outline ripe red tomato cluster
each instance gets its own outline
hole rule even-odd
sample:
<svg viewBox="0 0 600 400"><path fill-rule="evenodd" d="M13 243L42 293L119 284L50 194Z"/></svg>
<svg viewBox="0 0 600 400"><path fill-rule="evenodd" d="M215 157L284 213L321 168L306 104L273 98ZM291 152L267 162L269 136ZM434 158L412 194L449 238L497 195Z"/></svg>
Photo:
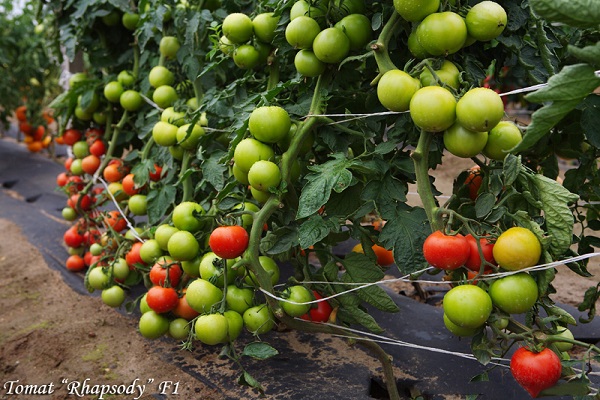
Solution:
<svg viewBox="0 0 600 400"><path fill-rule="evenodd" d="M472 271L479 272L481 268L482 264L486 266L485 270L491 270L491 265L495 265L495 261L493 257L493 250L494 244L487 239L483 237L479 239L479 246L477 240L470 234L464 236L459 233L452 235L447 235L440 231L436 231L427 237L423 245L423 254L426 260L430 265L443 270L454 270L462 266L464 266Z"/></svg>

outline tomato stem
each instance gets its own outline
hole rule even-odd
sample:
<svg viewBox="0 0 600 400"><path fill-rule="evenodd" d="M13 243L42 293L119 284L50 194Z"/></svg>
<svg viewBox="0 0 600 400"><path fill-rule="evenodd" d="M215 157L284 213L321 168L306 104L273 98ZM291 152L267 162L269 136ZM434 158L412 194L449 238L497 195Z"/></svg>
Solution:
<svg viewBox="0 0 600 400"><path fill-rule="evenodd" d="M190 200L192 196L193 192L191 177L189 175L185 177L184 176L187 171L189 167L191 152L189 151L184 151L180 172L179 177L182 181L183 187L183 196L181 202L185 202Z"/></svg>
<svg viewBox="0 0 600 400"><path fill-rule="evenodd" d="M379 74L371 83L372 86L376 84L384 73L390 70L398 69L391 59L389 54L388 47L390 41L393 35L401 21L400 15L396 12L393 12L390 18L383 28L376 42L371 45L371 49L373 50L375 59L379 69Z"/></svg>
<svg viewBox="0 0 600 400"><path fill-rule="evenodd" d="M417 191L421 200L432 230L434 231L443 229L443 223L436 200L433 193L429 179L429 159L428 155L433 138L433 133L422 130L419 139L417 146L411 154L415 169L417 187Z"/></svg>

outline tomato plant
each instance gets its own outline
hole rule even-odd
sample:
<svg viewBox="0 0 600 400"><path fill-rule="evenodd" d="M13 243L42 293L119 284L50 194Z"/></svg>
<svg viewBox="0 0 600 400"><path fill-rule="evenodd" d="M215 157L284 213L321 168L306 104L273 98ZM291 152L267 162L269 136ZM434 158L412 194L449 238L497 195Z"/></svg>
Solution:
<svg viewBox="0 0 600 400"><path fill-rule="evenodd" d="M543 346L557 333L556 318L565 326L575 323L553 302L555 262L591 252L600 244L592 233L598 228L598 134L594 126L597 97L591 93L600 85L592 55L597 36L598 16L583 6L571 17L558 12L567 0L512 1L507 3L421 2L366 3L361 1L259 2L204 4L158 0L143 2L139 9L131 3L75 1L43 2L40 15L64 43L58 59L84 53L85 72L74 74L65 92L52 104L60 136L73 155L59 184L66 194L78 196L69 205L82 221L67 237L74 253L87 254L90 245L83 238L84 231L99 231L102 250L95 261L109 272L116 259L125 259L130 269L119 287L165 281L153 260L164 253L181 263L181 278L167 288L177 303L168 313L145 312L139 330L146 338L163 336L174 317L190 320L203 313L219 321L219 336L204 339L214 344L232 341L245 325L247 334L265 335L277 324L285 328L346 335L349 326L380 333L382 329L369 312L370 306L391 313L399 309L388 294L374 283L384 278L388 267L413 278L434 265L452 287L444 302L445 326L458 336L473 336L474 355L483 363L508 350L508 343L530 341ZM309 324L285 312L286 305L277 299L277 284L332 296L328 324ZM504 272L525 269L537 287L537 300L517 310L501 302ZM430 170L448 168L446 151L473 160L476 169L459 173L448 201L442 203ZM560 170L555 151L565 142L578 143L565 149L579 164L564 175L563 186L555 180ZM119 209L131 229L119 232L103 219L104 209ZM364 251L339 256L333 248L349 239L360 243ZM512 122L514 105L533 111L530 124ZM590 288L581 307L594 317L598 289ZM574 272L586 277L587 260L566 263ZM379 345L353 332L358 342L381 355ZM197 324L186 346L203 340L202 324ZM102 160L95 170L83 161L87 151ZM398 393L389 371L384 377L392 399ZM231 262L213 259L202 266L203 255L211 251ZM509 315L523 308L529 318L522 324ZM419 205L407 201L411 184L415 184ZM378 229L364 222L370 218L388 221ZM39 124L27 120L22 127L33 134ZM386 260L379 262L374 244L385 250ZM140 257L142 241L154 250ZM124 27L113 15L128 16ZM518 87L533 92L507 94ZM227 357L240 358L226 345ZM106 148L91 151L99 140ZM463 280L474 272L468 286Z"/></svg>

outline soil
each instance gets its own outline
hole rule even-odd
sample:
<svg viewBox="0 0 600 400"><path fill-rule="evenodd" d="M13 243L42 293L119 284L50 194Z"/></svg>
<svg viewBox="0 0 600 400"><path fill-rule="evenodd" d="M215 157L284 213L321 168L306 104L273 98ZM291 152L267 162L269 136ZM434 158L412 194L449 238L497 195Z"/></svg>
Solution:
<svg viewBox="0 0 600 400"><path fill-rule="evenodd" d="M124 390L131 385L142 385L145 392L127 396L113 395L103 397L112 399L151 398L210 399L258 397L256 392L241 389L228 392L228 388L216 387L186 372L199 367L199 360L209 363L216 369L210 373L219 374L225 379L235 380L240 373L228 360L219 360L215 351L203 353L179 351L176 356L179 365L187 365L189 369L183 369L164 357L164 353L177 353L176 344L172 341L150 341L142 338L137 332L137 319L122 314L104 305L99 297L78 294L65 283L58 272L49 267L37 248L21 232L17 225L9 221L0 219L0 265L3 269L0 284L0 380L4 388L0 387L0 399L39 399L98 398L98 394L77 397L78 392L68 395L79 384L80 391L86 384L92 390L99 390L99 385L113 385ZM322 338L328 345L318 354L313 354L301 334L286 333L288 345L302 355L315 358L326 364L331 358L336 366L355 360L375 372L379 365L373 358L359 351L347 351L347 343L336 338ZM597 283L597 278L583 278L565 268L559 270L555 284L558 292L553 300L576 306L582 300L584 290ZM448 156L442 169L432 172L436 177L436 185L444 194L451 191L452 179L459 171L470 167L470 161ZM36 390L40 395L9 395L9 382L13 382L13 391ZM596 275L600 272L599 259L592 259L588 270ZM410 285L396 287L410 294L414 288ZM178 396L171 394L176 387Z"/></svg>

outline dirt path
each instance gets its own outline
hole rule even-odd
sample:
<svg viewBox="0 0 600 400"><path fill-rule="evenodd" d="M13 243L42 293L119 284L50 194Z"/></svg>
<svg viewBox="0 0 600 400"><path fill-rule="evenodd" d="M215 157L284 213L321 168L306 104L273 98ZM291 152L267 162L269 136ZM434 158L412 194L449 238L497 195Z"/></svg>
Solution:
<svg viewBox="0 0 600 400"><path fill-rule="evenodd" d="M192 398L211 399L222 398L215 391L161 359L155 351L155 346L165 346L160 342L150 342L135 334L136 320L122 315L105 306L99 297L85 296L78 294L66 285L58 273L49 268L38 251L20 232L18 226L5 220L0 220L0 265L2 269L2 279L0 283L0 379L5 388L0 391L1 399L25 399L33 396L10 396L10 381L15 394L28 390L21 385L37 385L38 393L53 393L43 396L35 396L36 399L57 399L76 398L78 393L83 393L86 378L91 391L100 390L96 385L120 385L120 390L131 389L130 385L143 387L142 396L139 387L134 388L135 395L126 398L149 399L162 392L169 395L176 386L180 398ZM82 398L97 398L94 394Z"/></svg>

